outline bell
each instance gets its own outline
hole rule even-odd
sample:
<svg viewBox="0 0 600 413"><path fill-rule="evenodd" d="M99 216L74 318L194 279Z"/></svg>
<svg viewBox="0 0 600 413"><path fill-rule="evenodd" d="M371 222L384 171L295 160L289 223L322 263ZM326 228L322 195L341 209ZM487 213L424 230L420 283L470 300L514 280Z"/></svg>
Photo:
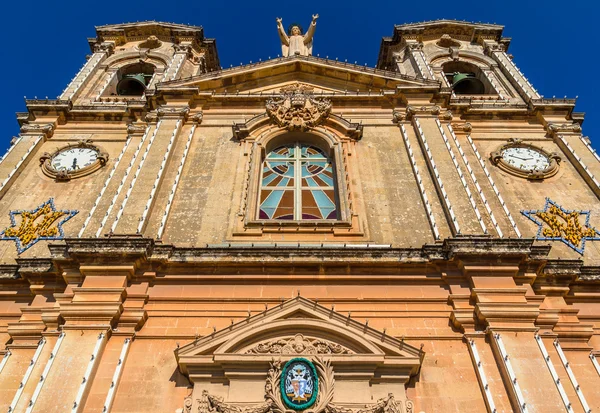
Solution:
<svg viewBox="0 0 600 413"><path fill-rule="evenodd" d="M476 78L474 74L470 73L462 73L458 72L453 75L452 84L452 88L455 93L459 95L469 95L484 94L484 85L480 80Z"/></svg>
<svg viewBox="0 0 600 413"><path fill-rule="evenodd" d="M128 74L124 75L117 85L117 94L123 96L142 96L146 88L146 77L144 73L136 73L134 74Z"/></svg>

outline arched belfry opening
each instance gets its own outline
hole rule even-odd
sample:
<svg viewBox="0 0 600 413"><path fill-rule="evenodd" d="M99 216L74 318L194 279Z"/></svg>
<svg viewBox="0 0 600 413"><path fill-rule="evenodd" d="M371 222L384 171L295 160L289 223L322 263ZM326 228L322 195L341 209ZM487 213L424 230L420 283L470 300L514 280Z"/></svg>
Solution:
<svg viewBox="0 0 600 413"><path fill-rule="evenodd" d="M118 73L118 78L119 80L116 87L117 95L122 96L142 96L144 93L154 73L155 69L154 65L142 62L131 64L120 69Z"/></svg>
<svg viewBox="0 0 600 413"><path fill-rule="evenodd" d="M444 74L455 95L476 95L491 94L495 93L492 86L488 82L480 68L473 64L462 61L456 61L452 62L449 62L443 65Z"/></svg>

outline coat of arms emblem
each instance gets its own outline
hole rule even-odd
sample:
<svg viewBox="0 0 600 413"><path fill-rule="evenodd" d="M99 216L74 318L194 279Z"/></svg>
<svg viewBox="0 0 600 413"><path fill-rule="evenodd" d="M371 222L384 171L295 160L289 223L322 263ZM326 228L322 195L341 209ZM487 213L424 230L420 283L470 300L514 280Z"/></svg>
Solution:
<svg viewBox="0 0 600 413"><path fill-rule="evenodd" d="M289 408L296 410L303 410L313 405L317 399L318 387L318 376L315 367L312 362L304 358L294 358L285 363L282 373L282 379L280 382L282 399Z"/></svg>

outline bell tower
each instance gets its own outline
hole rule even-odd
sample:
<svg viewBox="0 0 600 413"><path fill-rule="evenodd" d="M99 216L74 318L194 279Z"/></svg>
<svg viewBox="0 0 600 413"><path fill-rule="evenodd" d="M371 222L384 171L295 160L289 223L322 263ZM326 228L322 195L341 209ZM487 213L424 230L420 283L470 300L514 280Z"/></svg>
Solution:
<svg viewBox="0 0 600 413"><path fill-rule="evenodd" d="M76 104L107 105L122 105L129 101L145 101L158 83L198 75L216 70L220 68L215 39L205 39L202 27L150 21L144 22L100 26L96 27L96 37L88 39L93 54L59 97L62 100L70 100Z"/></svg>

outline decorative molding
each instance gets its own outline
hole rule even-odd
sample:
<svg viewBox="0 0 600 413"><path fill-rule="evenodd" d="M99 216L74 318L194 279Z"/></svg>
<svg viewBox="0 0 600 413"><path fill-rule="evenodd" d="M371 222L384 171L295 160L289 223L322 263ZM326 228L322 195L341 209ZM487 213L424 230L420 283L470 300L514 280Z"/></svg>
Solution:
<svg viewBox="0 0 600 413"><path fill-rule="evenodd" d="M42 135L46 138L50 138L52 136L55 129L55 125L51 123L43 124L35 124L27 123L21 126L21 134L31 134Z"/></svg>
<svg viewBox="0 0 600 413"><path fill-rule="evenodd" d="M495 42L488 42L490 41L486 42L485 43L484 53L489 56L490 55L494 52L504 52L506 51L506 47L504 44L500 44Z"/></svg>
<svg viewBox="0 0 600 413"><path fill-rule="evenodd" d="M146 129L146 125L140 124L139 125L133 124L128 124L127 127L127 131L128 135L142 134L144 133Z"/></svg>
<svg viewBox="0 0 600 413"><path fill-rule="evenodd" d="M182 53L186 54L191 53L192 47L192 45L187 43L185 44L173 44L173 46L172 46L176 54L178 53Z"/></svg>
<svg viewBox="0 0 600 413"><path fill-rule="evenodd" d="M178 119L182 118L187 119L189 112L190 108L188 106L178 107L172 107L162 106L158 108L157 113L158 119L166 118L169 119Z"/></svg>
<svg viewBox="0 0 600 413"><path fill-rule="evenodd" d="M392 114L392 119L393 123L398 123L405 120L406 118L406 113L398 110L394 110Z"/></svg>
<svg viewBox="0 0 600 413"><path fill-rule="evenodd" d="M386 398L379 399L376 403L365 405L360 408L348 408L332 403L335 387L335 378L331 361L317 357L311 360L317 370L318 380L318 396L315 404L306 410L300 409L296 411L309 413L414 413L414 404L408 400L404 409L401 402L397 401L391 392ZM281 393L282 371L281 360L274 360L270 364L265 385L265 402L249 406L247 404L229 403L225 402L223 397L215 396L204 390L200 399L196 400L198 413L288 413L292 411L285 403ZM193 412L193 403L191 397L187 397L184 401L184 413Z"/></svg>
<svg viewBox="0 0 600 413"><path fill-rule="evenodd" d="M190 120L194 123L196 124L200 124L202 122L203 118L203 112L199 112L194 114L188 119Z"/></svg>
<svg viewBox="0 0 600 413"><path fill-rule="evenodd" d="M409 119L415 116L437 116L440 114L441 110L440 106L436 105L430 106L425 106L417 107L412 105L408 105L406 109L406 118Z"/></svg>
<svg viewBox="0 0 600 413"><path fill-rule="evenodd" d="M143 42L139 44L139 48L142 49L152 49L159 48L162 44L162 42L155 35L151 35Z"/></svg>
<svg viewBox="0 0 600 413"><path fill-rule="evenodd" d="M439 117L441 119L445 121L450 121L453 119L453 115L451 111L450 110L446 110L446 111L440 114Z"/></svg>
<svg viewBox="0 0 600 413"><path fill-rule="evenodd" d="M293 337L288 339L279 339L265 342L257 345L246 351L246 354L308 354L312 355L317 354L354 354L353 351L341 345L326 340L305 338L302 334L298 334Z"/></svg>
<svg viewBox="0 0 600 413"><path fill-rule="evenodd" d="M11 222L11 226L3 230L0 234L0 240L10 240L15 242L17 249L19 255L34 245L41 240L62 240L65 236L62 227L65 223L79 212L76 210L57 210L55 206L53 198L51 198L33 210L17 210L9 212ZM14 217L18 215L21 217L19 222Z"/></svg>
<svg viewBox="0 0 600 413"><path fill-rule="evenodd" d="M554 134L567 132L580 133L582 130L581 125L577 123L570 124L562 123L564 124L554 123L549 123L546 125L546 129L549 133Z"/></svg>
<svg viewBox="0 0 600 413"><path fill-rule="evenodd" d="M153 111L146 114L145 119L146 122L150 123L154 123L158 122L158 115L157 111Z"/></svg>
<svg viewBox="0 0 600 413"><path fill-rule="evenodd" d="M536 240L551 241L560 241L576 251L583 256L585 249L585 241L591 241L600 240L600 233L595 228L590 226L589 222L590 218L590 211L576 210L567 210L547 197L543 210L524 210L520 212L539 226L536 236ZM583 226L578 218L582 215L586 216Z"/></svg>
<svg viewBox="0 0 600 413"><path fill-rule="evenodd" d="M459 48L461 46L460 42L454 39L449 35L445 34L441 36L441 37L436 43L437 46L445 48L455 47Z"/></svg>
<svg viewBox="0 0 600 413"><path fill-rule="evenodd" d="M407 42L407 47L412 51L421 51L423 48L423 43L419 42Z"/></svg>
<svg viewBox="0 0 600 413"><path fill-rule="evenodd" d="M316 98L313 94L313 88L297 83L296 84L281 88L279 95L266 101L266 111L268 116L280 127L285 128L291 131L297 130L302 131L306 131L322 123L325 118L330 114L332 107L331 100L324 98Z"/></svg>
<svg viewBox="0 0 600 413"><path fill-rule="evenodd" d="M94 44L93 49L94 53L106 53L109 57L114 52L114 48L115 46L113 42L101 42L103 43L98 43Z"/></svg>

